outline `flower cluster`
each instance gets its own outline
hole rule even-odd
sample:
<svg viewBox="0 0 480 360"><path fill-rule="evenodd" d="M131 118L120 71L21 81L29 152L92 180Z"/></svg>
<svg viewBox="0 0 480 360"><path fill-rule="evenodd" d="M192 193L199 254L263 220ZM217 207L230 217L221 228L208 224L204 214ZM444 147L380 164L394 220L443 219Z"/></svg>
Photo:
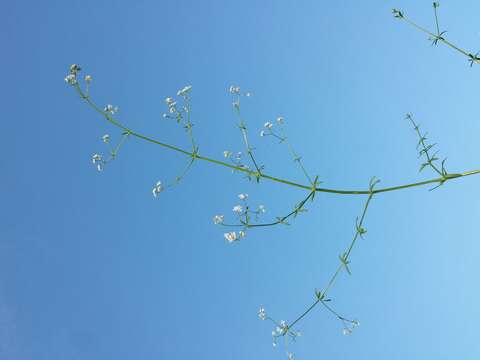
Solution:
<svg viewBox="0 0 480 360"><path fill-rule="evenodd" d="M344 327L342 330L342 334L345 335L350 335L356 327L357 327L361 324L356 320L351 320L345 321L344 319Z"/></svg>
<svg viewBox="0 0 480 360"><path fill-rule="evenodd" d="M76 64L72 64L70 67L70 71L68 75L64 78L65 82L70 85L76 85L77 83L77 75L81 70L81 68Z"/></svg>
<svg viewBox="0 0 480 360"><path fill-rule="evenodd" d="M224 215L215 215L213 219L214 224L222 224L224 221Z"/></svg>
<svg viewBox="0 0 480 360"><path fill-rule="evenodd" d="M72 86L77 85L78 81L77 78L78 74L82 69L76 64L72 64L69 69L69 73L67 75L64 79L64 80L67 84L72 85ZM88 86L92 80L92 76L88 75L86 75L84 79L87 85L87 94L88 92Z"/></svg>
<svg viewBox="0 0 480 360"><path fill-rule="evenodd" d="M226 159L230 160L231 163L236 167L248 170L250 169L248 165L246 165L243 161L243 154L242 152L238 152L234 154L230 151L226 150L224 151L223 152L223 157ZM234 170L236 169L232 170L232 173L236 171Z"/></svg>
<svg viewBox="0 0 480 360"><path fill-rule="evenodd" d="M181 97L185 98L189 95L188 94L192 88L192 86L190 85L188 85L184 87L177 92L177 96L181 96Z"/></svg>
<svg viewBox="0 0 480 360"><path fill-rule="evenodd" d="M177 91L177 95L183 98L184 105L179 107L177 101L171 97L165 98L165 102L168 107L168 112L163 114L163 118L170 118L175 119L179 123L182 121L184 114L189 112L189 106L188 102L189 98L189 94L192 88L192 85L188 85Z"/></svg>
<svg viewBox="0 0 480 360"><path fill-rule="evenodd" d="M117 106L114 106L110 104L107 104L104 108L104 112L113 115L117 113L119 109Z"/></svg>
<svg viewBox="0 0 480 360"><path fill-rule="evenodd" d="M266 320L267 317L265 309L262 307L261 307L258 312L258 315L261 320Z"/></svg>
<svg viewBox="0 0 480 360"><path fill-rule="evenodd" d="M288 336L288 338L294 341L295 341L297 337L301 336L301 332L292 331L284 320L280 320L279 322L276 322L272 320L276 325L275 329L274 330L273 329L271 334L273 339L273 346L276 347L278 338L281 337Z"/></svg>
<svg viewBox="0 0 480 360"><path fill-rule="evenodd" d="M234 242L246 236L246 229L252 226L251 222L253 216L257 221L261 214L266 212L265 205L259 205L257 209L253 210L248 204L247 202L249 195L245 193L241 193L237 196L244 204L237 204L232 207L232 212L238 217L239 223L237 224L226 224L224 221L225 218L224 215L215 215L213 218L213 223L216 225L221 225L227 227L238 227L243 228L237 232L236 231L232 231L224 233L224 238L230 243Z"/></svg>
<svg viewBox="0 0 480 360"><path fill-rule="evenodd" d="M129 136L129 132L124 133L119 143L115 147L110 149L109 153L109 157L105 157L100 154L96 153L92 156L92 162L96 167L98 171L102 171L107 164L111 161L115 159L119 150L128 136ZM101 139L103 143L107 145L110 144L110 134L104 134Z"/></svg>
<svg viewBox="0 0 480 360"><path fill-rule="evenodd" d="M228 92L234 96L234 99L232 103L233 106L238 112L240 108L240 97L242 96L249 97L252 95L251 92L246 92L242 93L239 86L237 86L231 85Z"/></svg>
<svg viewBox="0 0 480 360"><path fill-rule="evenodd" d="M152 190L152 193L155 198L163 191L163 187L161 181L157 181Z"/></svg>
<svg viewBox="0 0 480 360"><path fill-rule="evenodd" d="M237 232L239 233L232 231L234 232L230 232L224 233L224 237L229 243L233 243L233 242L238 240L246 236L246 232L242 230L241 230Z"/></svg>
<svg viewBox="0 0 480 360"><path fill-rule="evenodd" d="M102 171L105 164L105 162L102 157L102 156L96 153L92 157L92 162L96 167L98 171Z"/></svg>
<svg viewBox="0 0 480 360"><path fill-rule="evenodd" d="M288 325L284 320L277 321L268 316L265 309L261 306L257 313L259 318L263 321L268 320L272 322L275 326L271 333L273 340L273 346L276 347L278 338L287 336L285 340L285 344L287 348L287 359L294 359L294 354L288 351L288 339L295 341L297 337L301 336L301 333L296 331L292 331Z"/></svg>
<svg viewBox="0 0 480 360"><path fill-rule="evenodd" d="M260 131L260 136L262 137L270 135L275 135L275 133L273 131L274 123L273 123L269 121L267 122L265 122L263 126L265 128ZM284 118L285 117L280 116L276 118L276 123L280 125L283 125L285 121Z"/></svg>

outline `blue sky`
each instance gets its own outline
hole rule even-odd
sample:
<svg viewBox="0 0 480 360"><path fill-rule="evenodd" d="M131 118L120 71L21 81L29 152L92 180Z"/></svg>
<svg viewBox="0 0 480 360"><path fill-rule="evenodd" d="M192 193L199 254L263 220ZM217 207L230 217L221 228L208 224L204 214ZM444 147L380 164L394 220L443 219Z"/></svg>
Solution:
<svg viewBox="0 0 480 360"><path fill-rule="evenodd" d="M223 229L211 223L215 213L233 219L231 209L240 193L248 193L252 204L267 206L266 219L285 214L306 192L268 181L252 183L226 169L203 162L196 162L183 183L154 199L150 191L157 180L168 181L178 175L187 160L182 155L130 138L114 161L100 174L91 163L92 154L106 151L100 137L107 132L115 142L121 134L88 108L63 80L73 62L93 76L91 95L101 106L111 103L120 107L118 118L131 128L165 142L188 148L188 137L171 121L163 120L164 100L188 83L192 85L192 119L201 154L221 159L223 150L244 151L227 89L234 84L254 94L241 104L257 155L269 174L305 183L284 147L258 135L264 122L284 116L287 135L311 173L318 174L326 187L364 189L374 174L386 187L435 177L427 170L419 175L415 133L403 117L411 111L445 158L450 172L478 169L478 67L470 68L465 58L442 46L432 47L424 35L393 18L389 10L396 6L423 25L434 29L431 1L334 2L330 1L47 1L39 2L6 2L0 15L2 52L0 60L4 85L0 90L3 103L0 171L2 188L0 240L0 354L2 359L284 359L284 348L272 348L269 323L258 320L257 311L261 305L276 319L293 320L314 298L314 289L324 286L353 235L355 220L366 198L318 194L307 212L288 226L250 231L244 240L230 245L223 238ZM480 352L477 333L480 311L478 305L478 232L480 176L456 180L431 193L424 187L376 196L364 222L368 232L352 253L352 277L342 274L330 295L336 310L362 323L350 336L342 336L342 325L320 307L297 326L303 335L291 349L299 359L478 359ZM451 40L475 53L479 49L479 2L441 2L440 23Z"/></svg>

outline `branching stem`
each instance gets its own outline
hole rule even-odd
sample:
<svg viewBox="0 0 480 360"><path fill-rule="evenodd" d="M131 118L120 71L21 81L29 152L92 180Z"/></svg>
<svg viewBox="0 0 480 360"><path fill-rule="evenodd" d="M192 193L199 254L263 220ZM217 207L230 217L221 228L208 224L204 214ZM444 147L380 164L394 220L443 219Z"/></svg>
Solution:
<svg viewBox="0 0 480 360"><path fill-rule="evenodd" d="M136 132L127 127L113 118L110 114L105 112L94 103L89 96L85 95L77 83L74 86L82 99L84 99L90 107L103 116L110 123L132 136L157 145L183 154L189 157L194 157L198 160L202 160L245 173L252 176L256 176L256 173L248 169L230 164L223 161L196 154L178 147L161 142L149 137ZM441 177L428 180L389 187L381 188L373 190L373 194L395 191L410 188L445 182L445 180L449 180L479 174L480 170L473 170L460 173L450 174L446 177ZM349 190L316 187L315 192L349 195L369 195L371 190ZM311 191L312 187L307 185L301 184L262 173L257 176L265 179L306 190Z"/></svg>

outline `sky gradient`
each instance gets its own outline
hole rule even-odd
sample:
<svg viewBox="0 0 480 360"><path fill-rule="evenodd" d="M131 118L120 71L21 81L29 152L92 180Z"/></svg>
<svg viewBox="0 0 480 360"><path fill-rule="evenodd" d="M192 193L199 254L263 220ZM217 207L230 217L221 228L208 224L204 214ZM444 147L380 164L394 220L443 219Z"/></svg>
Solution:
<svg viewBox="0 0 480 360"><path fill-rule="evenodd" d="M260 305L274 318L291 321L313 301L315 288L322 288L338 264L338 255L348 246L366 197L320 194L290 226L251 230L243 240L229 245L223 237L223 228L213 225L212 216L223 213L230 221L238 193L249 193L251 205L265 204L267 220L286 213L305 196L305 191L269 181L251 182L223 167L197 161L181 184L153 198L151 190L157 180L172 181L186 163L186 157L131 137L121 149L116 160L99 173L90 160L93 154L107 151L100 138L107 132L116 143L121 133L92 111L63 80L73 62L92 75L91 95L99 105L119 105L118 119L133 129L173 145L189 149L188 137L174 122L161 118L166 109L165 99L191 83L193 129L200 153L221 160L223 151L245 151L227 88L235 84L254 95L241 103L256 155L269 174L306 183L282 144L259 135L264 123L283 115L287 135L309 171L331 188L365 189L371 176L379 177L385 187L437 177L429 169L419 174L415 132L404 118L411 111L445 158L450 173L479 169L478 66L470 68L465 58L444 46L432 47L424 35L392 17L390 8L397 7L419 23L435 29L431 1L276 1L46 1L38 2L17 1L5 3L0 14L0 38L4 48L0 63L5 85L0 90L2 105L0 240L0 358L8 360L201 359L284 359L284 347L272 348L271 325L256 317ZM320 307L297 325L303 335L291 349L298 359L479 359L478 231L480 183L479 175L453 181L430 193L427 187L376 195L364 223L368 231L351 254L352 277L343 272L330 294L335 310L362 323L350 336L343 336L341 324ZM452 41L475 53L480 42L479 1L442 1L439 23Z"/></svg>

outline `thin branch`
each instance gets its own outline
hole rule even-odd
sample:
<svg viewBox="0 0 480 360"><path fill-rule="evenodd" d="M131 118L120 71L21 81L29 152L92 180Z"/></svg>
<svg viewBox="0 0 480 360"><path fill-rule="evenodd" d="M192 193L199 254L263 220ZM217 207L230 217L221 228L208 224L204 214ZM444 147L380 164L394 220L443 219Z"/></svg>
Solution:
<svg viewBox="0 0 480 360"><path fill-rule="evenodd" d="M324 304L327 294L336 281L341 271L345 268L350 275L350 271L348 267L350 255L359 236L366 232L365 231L362 226L370 203L374 195L374 187L378 181L374 177L370 182L370 193L365 204L360 218L356 224L356 231L350 244L346 252L343 253L340 257L340 264L329 280L325 288L320 292L316 292L316 296L317 298L304 312L288 325L290 329L300 321L320 303ZM333 312L340 320L346 320L342 317L335 312ZM329 309L332 313L333 310Z"/></svg>
<svg viewBox="0 0 480 360"><path fill-rule="evenodd" d="M480 64L480 58L478 53L474 54L463 49L445 39L445 38L442 34L444 33L435 34L423 27L417 24L406 17L402 11L393 8L392 12L395 18L403 20L418 30L424 33L429 35L432 40L436 43L440 42L444 44L467 57L469 62L471 66L475 63Z"/></svg>

